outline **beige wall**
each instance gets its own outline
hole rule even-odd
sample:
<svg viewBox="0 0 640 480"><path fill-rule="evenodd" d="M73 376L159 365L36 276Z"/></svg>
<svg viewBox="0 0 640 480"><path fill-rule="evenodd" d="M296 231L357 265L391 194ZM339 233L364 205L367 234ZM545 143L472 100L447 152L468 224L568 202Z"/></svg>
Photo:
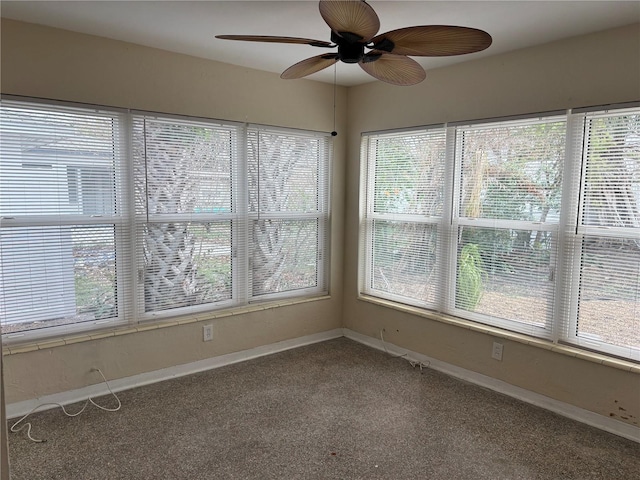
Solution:
<svg viewBox="0 0 640 480"><path fill-rule="evenodd" d="M307 80L285 82L277 75L111 40L2 19L1 82L2 93L38 97L239 121L326 131L333 130L333 86ZM202 342L202 322L84 342L4 357L6 400L10 403L86 386L98 380L88 372L92 365L101 368L110 379L119 378L334 329L341 326L344 189L344 156L346 137L343 133L334 139L334 165L332 178L331 269L331 298L213 320L214 341ZM346 88L338 88L338 131L344 133L346 114Z"/></svg>
<svg viewBox="0 0 640 480"><path fill-rule="evenodd" d="M378 82L349 88L348 151L345 245L345 293L344 326L357 332L377 338L381 328L386 328L385 340L409 349L603 415L620 419L621 407L627 409L626 422L637 425L640 418L640 375L504 339L504 361L498 362L490 358L492 336L376 305L357 299L357 267L359 208L358 201L360 132L529 113L593 105L640 100L640 24L456 65L427 72L427 79L415 87L397 88Z"/></svg>

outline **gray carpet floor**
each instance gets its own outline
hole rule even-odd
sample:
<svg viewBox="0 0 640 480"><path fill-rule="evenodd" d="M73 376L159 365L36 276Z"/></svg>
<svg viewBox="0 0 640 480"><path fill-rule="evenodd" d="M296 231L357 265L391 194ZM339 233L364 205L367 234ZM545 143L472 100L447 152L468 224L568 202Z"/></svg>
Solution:
<svg viewBox="0 0 640 480"><path fill-rule="evenodd" d="M10 434L9 445L14 480L109 480L302 479L608 479L639 479L640 445L521 402L427 369L421 372L406 361L342 338L120 393L123 408L114 414L91 408L77 418L67 418L57 409L32 415L33 436L47 438L47 443L33 444L24 433ZM107 406L114 399L101 398Z"/></svg>

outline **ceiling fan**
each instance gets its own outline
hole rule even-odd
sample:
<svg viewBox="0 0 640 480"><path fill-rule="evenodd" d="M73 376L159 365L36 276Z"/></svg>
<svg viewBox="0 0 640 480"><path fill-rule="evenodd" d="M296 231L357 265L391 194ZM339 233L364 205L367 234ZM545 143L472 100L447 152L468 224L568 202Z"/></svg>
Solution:
<svg viewBox="0 0 640 480"><path fill-rule="evenodd" d="M375 10L363 0L320 0L319 9L321 16L331 29L331 42L304 38L254 35L216 35L220 39L275 43L306 44L316 47L327 48L338 48L337 52L324 54L312 57L297 63L285 70L280 77L284 79L296 79L310 75L341 61L347 63L357 63L366 72L377 79L394 85L407 86L419 83L426 77L425 69L408 56L449 56L467 54L484 50L492 44L492 38L488 33L479 29L456 26L435 25L407 27L376 35L380 27L380 22ZM371 50L365 53L365 48Z"/></svg>

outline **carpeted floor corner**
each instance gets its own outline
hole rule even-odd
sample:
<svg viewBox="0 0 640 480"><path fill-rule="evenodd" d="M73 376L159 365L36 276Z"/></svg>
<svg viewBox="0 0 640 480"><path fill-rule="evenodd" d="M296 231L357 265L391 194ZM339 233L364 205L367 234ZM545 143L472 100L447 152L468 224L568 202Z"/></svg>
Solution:
<svg viewBox="0 0 640 480"><path fill-rule="evenodd" d="M31 443L24 433L10 434L9 443L13 480L97 480L348 479L440 479L444 480L519 479L593 479L614 480L637 479L640 471L640 445L493 392L455 380L434 370L413 368L407 362L346 339L342 338L120 393L123 408L115 414L91 408L77 418L67 418L59 409L32 415L33 436L48 439L44 444ZM105 396L97 401L113 406L114 399Z"/></svg>

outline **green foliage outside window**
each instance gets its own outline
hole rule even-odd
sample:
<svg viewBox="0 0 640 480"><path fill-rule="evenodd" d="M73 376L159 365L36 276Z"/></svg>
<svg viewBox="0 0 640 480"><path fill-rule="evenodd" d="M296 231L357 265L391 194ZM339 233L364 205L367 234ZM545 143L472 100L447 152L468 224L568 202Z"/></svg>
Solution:
<svg viewBox="0 0 640 480"><path fill-rule="evenodd" d="M469 243L462 248L459 256L457 277L456 300L456 307L472 311L475 309L481 298L483 293L483 283L484 271L478 245Z"/></svg>

